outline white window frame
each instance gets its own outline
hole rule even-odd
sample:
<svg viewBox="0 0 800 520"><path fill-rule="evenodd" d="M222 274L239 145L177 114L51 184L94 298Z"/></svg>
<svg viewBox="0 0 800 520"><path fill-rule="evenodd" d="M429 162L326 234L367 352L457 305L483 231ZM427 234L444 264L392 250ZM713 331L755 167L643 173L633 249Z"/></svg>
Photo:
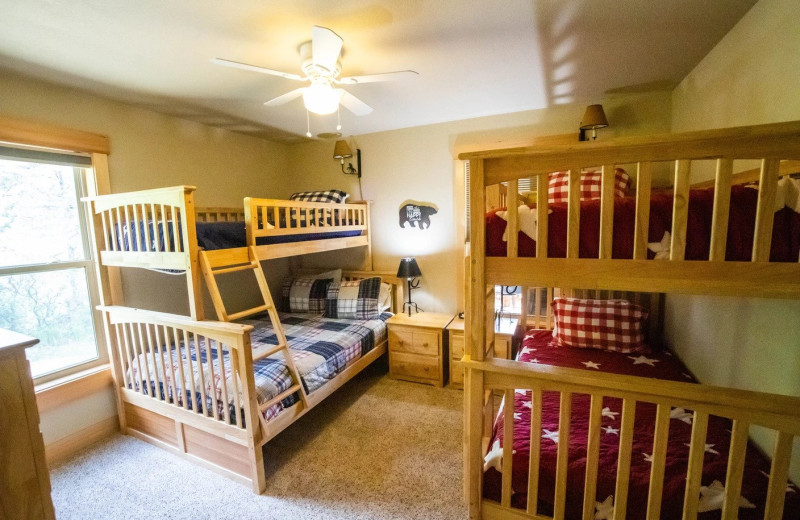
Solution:
<svg viewBox="0 0 800 520"><path fill-rule="evenodd" d="M92 242L89 207L80 200L84 197L97 195L97 172L93 163L92 166L73 166L79 220L84 258L80 260L73 260L42 264L29 264L20 266L0 267L0 276L61 271L71 269L84 269L91 309L92 321L97 352L96 358L65 367L42 375L33 379L34 385L39 385L57 380L69 380L71 377L109 363L108 350L106 343L103 314L96 308L101 304L100 288L98 282L95 248ZM62 150L45 149L19 144L20 148L54 154L53 164L59 163L56 159ZM12 148L18 143L3 142L2 146ZM45 160L32 160L28 162L48 162ZM28 159L17 159L25 162Z"/></svg>

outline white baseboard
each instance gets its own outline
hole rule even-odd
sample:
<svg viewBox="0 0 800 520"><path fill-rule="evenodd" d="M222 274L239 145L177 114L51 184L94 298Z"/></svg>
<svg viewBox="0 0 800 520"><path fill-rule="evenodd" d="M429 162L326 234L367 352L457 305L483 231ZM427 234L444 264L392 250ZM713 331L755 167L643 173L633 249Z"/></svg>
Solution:
<svg viewBox="0 0 800 520"><path fill-rule="evenodd" d="M118 416L114 415L91 425L46 446L45 447L45 456L49 467L52 467L69 457L80 450L119 431L119 420Z"/></svg>

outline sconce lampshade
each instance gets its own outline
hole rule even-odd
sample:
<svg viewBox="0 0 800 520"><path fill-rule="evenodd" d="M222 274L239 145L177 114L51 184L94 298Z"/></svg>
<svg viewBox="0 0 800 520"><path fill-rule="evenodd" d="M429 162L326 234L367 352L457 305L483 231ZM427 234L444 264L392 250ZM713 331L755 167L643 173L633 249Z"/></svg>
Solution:
<svg viewBox="0 0 800 520"><path fill-rule="evenodd" d="M598 104L588 106L582 119L580 129L585 130L601 128L609 126L609 124L606 118L602 105Z"/></svg>
<svg viewBox="0 0 800 520"><path fill-rule="evenodd" d="M348 158L352 157L352 152L346 140L337 140L335 144L334 153L334 159L341 159Z"/></svg>
<svg viewBox="0 0 800 520"><path fill-rule="evenodd" d="M397 272L397 278L402 278L409 279L421 276L421 272L417 263L416 259L412 257L402 258Z"/></svg>

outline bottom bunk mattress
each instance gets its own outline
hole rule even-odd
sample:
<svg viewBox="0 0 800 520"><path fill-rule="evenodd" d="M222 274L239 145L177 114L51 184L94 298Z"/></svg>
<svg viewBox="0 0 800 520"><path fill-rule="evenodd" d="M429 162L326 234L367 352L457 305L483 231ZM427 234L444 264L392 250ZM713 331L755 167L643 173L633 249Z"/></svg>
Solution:
<svg viewBox="0 0 800 520"><path fill-rule="evenodd" d="M556 346L551 331L535 330L525 335L517 361L685 382L694 380L681 362L667 351L650 354L629 354L591 349ZM661 519L674 519L682 516L693 416L691 409L673 408L671 412ZM720 518L731 432L731 421L713 415L709 420L699 502L700 519ZM656 405L638 402L635 415L627 518L645 518L650 477ZM595 518L611 518L615 489L622 403L621 399L605 398L603 403ZM582 511L590 399L589 395L573 394L567 479L566 518L582 518ZM553 515L559 422L559 393L543 392L539 473L539 513ZM526 509L528 480L530 424L532 407L530 391L516 390L514 396L514 408L512 478L512 507ZM770 466L768 460L753 446L748 446L739 512L739 519L763 518ZM484 497L499 502L501 497L503 420L503 403L495 422L489 444L490 450L484 461ZM793 483L787 483L784 519L800 520L800 491Z"/></svg>
<svg viewBox="0 0 800 520"><path fill-rule="evenodd" d="M387 338L386 320L393 314L383 312L378 318L367 320L336 319L310 314L280 313L280 318L287 340L291 357L300 375L306 392L311 393L323 386ZM231 423L236 424L238 415L234 409L235 390L242 400L242 387L234 389L234 379L231 373L232 364L229 353L225 350L220 361L216 344L206 345L204 339L196 349L195 340L191 339L166 352L139 354L130 364L130 380L150 389L151 394L173 403L173 394L178 393L177 404L183 405L183 395L189 396L187 402L188 408L203 411L212 405L211 395L216 395L221 404L223 395L228 396L228 403L231 413ZM292 383L283 352L279 352L253 362L257 399L260 404L266 403L291 387ZM236 322L253 326L251 333L251 345L254 350L278 345L277 335L267 316L263 314ZM292 394L264 411L264 417L269 420L277 416L280 412L298 401L298 395ZM185 373L186 389L177 376L173 385L173 375ZM199 389L206 391L206 404ZM225 378L221 377L220 366L224 368ZM191 397L193 387L195 398Z"/></svg>

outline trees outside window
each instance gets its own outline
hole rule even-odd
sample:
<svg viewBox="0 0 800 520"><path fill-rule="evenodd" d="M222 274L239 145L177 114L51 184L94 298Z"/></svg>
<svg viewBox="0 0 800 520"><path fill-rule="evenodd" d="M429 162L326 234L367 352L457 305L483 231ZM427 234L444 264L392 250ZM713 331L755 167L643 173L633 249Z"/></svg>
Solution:
<svg viewBox="0 0 800 520"><path fill-rule="evenodd" d="M93 309L98 299L92 268L87 227L80 199L84 192L84 178L88 171L81 167L36 161L8 160L0 156L0 327L40 338L40 343L26 351L34 378L54 378L71 369L78 370L89 364L102 362L93 314Z"/></svg>

